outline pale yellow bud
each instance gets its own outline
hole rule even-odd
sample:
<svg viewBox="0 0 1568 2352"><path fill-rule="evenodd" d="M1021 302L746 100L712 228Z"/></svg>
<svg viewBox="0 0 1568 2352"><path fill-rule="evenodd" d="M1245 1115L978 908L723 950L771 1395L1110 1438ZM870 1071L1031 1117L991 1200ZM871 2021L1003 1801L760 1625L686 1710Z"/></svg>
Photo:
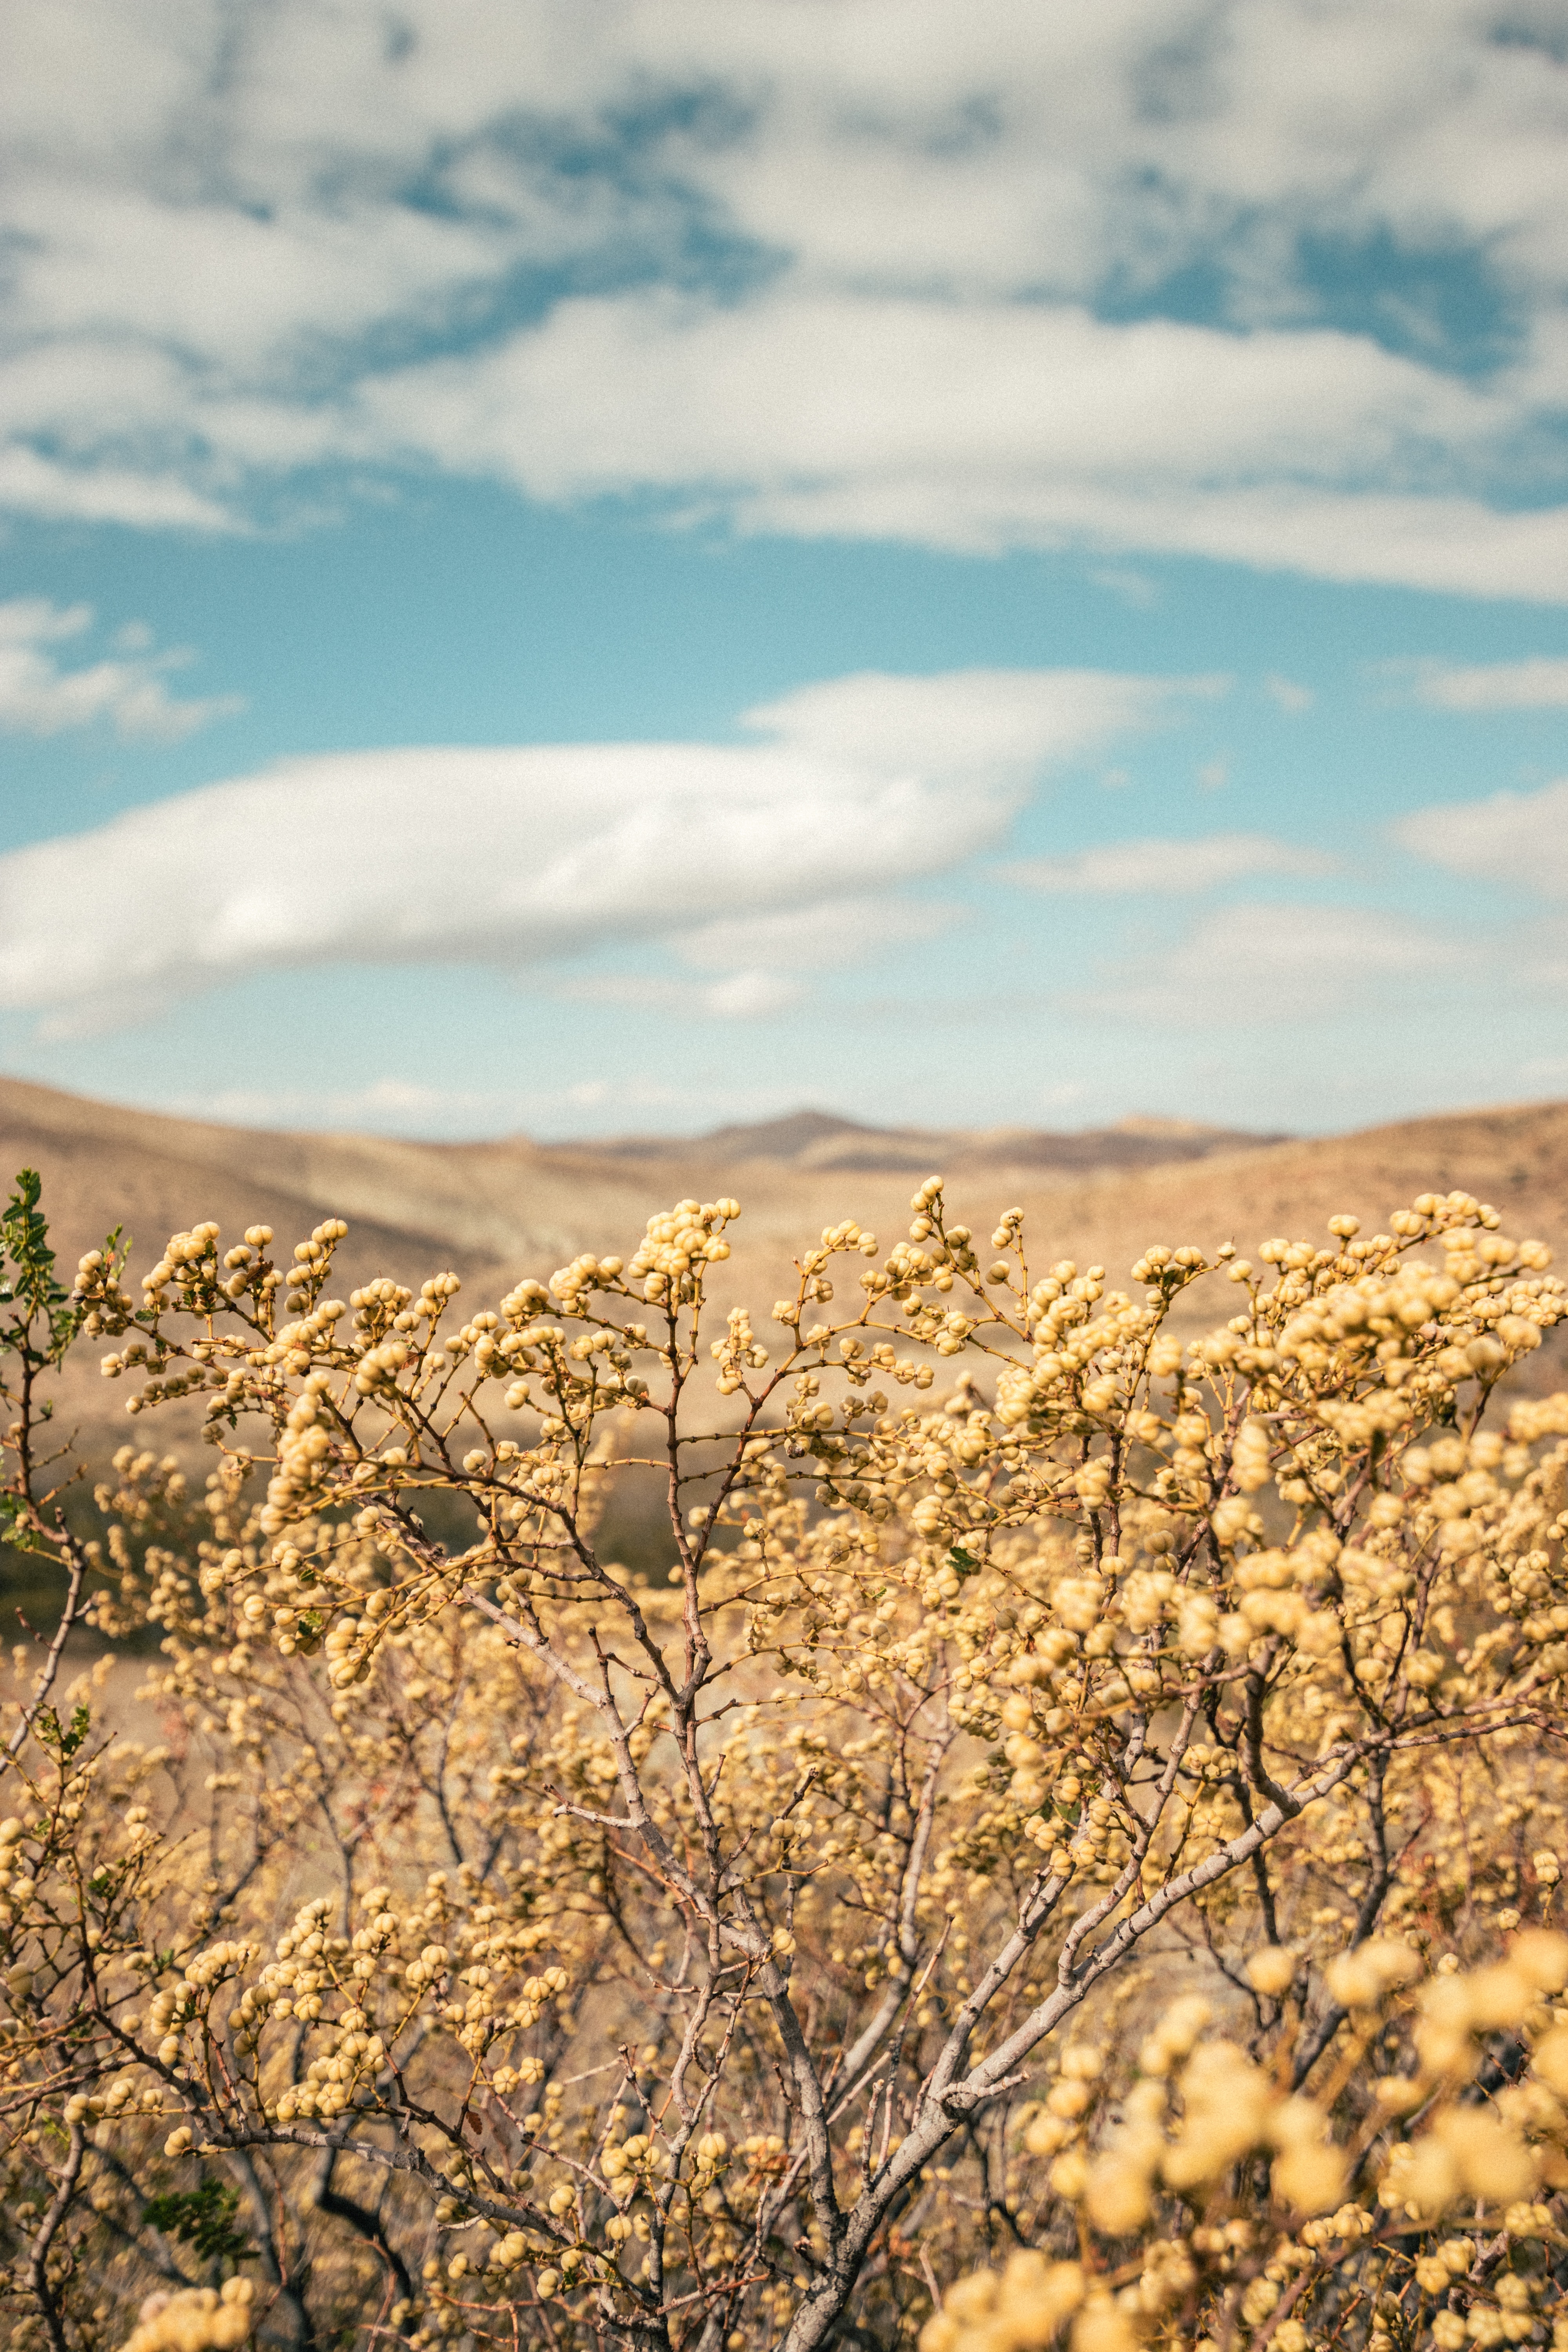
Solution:
<svg viewBox="0 0 1568 2352"><path fill-rule="evenodd" d="M1405 2159L1395 2168L1392 2164L1382 2186L1384 2202L1396 2200L1417 2215L1428 2218L1441 2217L1461 2191L1459 2170L1450 2152L1436 2137L1428 2136L1413 2147L1395 2151Z"/></svg>
<svg viewBox="0 0 1568 2352"><path fill-rule="evenodd" d="M1022 2250L1010 2257L1000 2280L994 2307L995 2320L1012 2343L1021 2347L1047 2346L1068 2317L1080 2305L1084 2294L1084 2277L1080 2264L1071 2262L1051 2263L1036 2250Z"/></svg>
<svg viewBox="0 0 1568 2352"><path fill-rule="evenodd" d="M1271 2177L1276 2192L1300 2211L1310 2214L1328 2213L1339 2205L1345 2193L1347 2172L1346 2159L1337 2148L1327 2145L1304 2142L1290 2146L1275 2160Z"/></svg>
<svg viewBox="0 0 1568 2352"><path fill-rule="evenodd" d="M1541 1988L1517 1964L1516 1955L1511 1953L1509 1962L1474 1971L1466 1979L1472 2029L1483 2032L1519 2025L1536 2002ZM1550 1947L1563 1940L1548 1937L1542 1939L1547 1948L1535 1948L1551 1974L1554 1965Z"/></svg>
<svg viewBox="0 0 1568 2352"><path fill-rule="evenodd" d="M1294 1950L1285 1947L1270 1947L1253 1954L1247 1963L1247 1973L1254 1989L1268 1997L1281 1997L1289 1990L1296 1973L1298 1958Z"/></svg>
<svg viewBox="0 0 1568 2352"><path fill-rule="evenodd" d="M1568 2100L1568 2026L1560 2025L1546 2034L1535 2047L1532 2057L1532 2070L1559 2097Z"/></svg>
<svg viewBox="0 0 1568 2352"><path fill-rule="evenodd" d="M1376 2005L1388 1992L1421 1975L1421 1957L1409 1945L1381 1937L1342 1954L1329 1963L1324 1975L1331 1996L1347 2008L1369 2008Z"/></svg>
<svg viewBox="0 0 1568 2352"><path fill-rule="evenodd" d="M1499 2117L1481 2107L1451 2108L1436 2119L1433 2133L1450 2158L1465 2189L1486 2204L1503 2205L1529 2197L1537 2183L1536 2160L1523 2141Z"/></svg>
<svg viewBox="0 0 1568 2352"><path fill-rule="evenodd" d="M1138 2335L1130 2315L1102 2293L1083 2305L1074 2323L1072 2334L1072 2352L1138 2352Z"/></svg>
<svg viewBox="0 0 1568 2352"><path fill-rule="evenodd" d="M1525 1929L1516 1936L1509 1950L1509 1964L1537 1991L1556 1994L1568 1983L1568 1937L1544 1929ZM1555 1872L1556 1856L1543 1852L1533 1857L1538 1877L1545 1879L1542 1864L1550 1864Z"/></svg>
<svg viewBox="0 0 1568 2352"><path fill-rule="evenodd" d="M1126 2236L1145 2224L1152 2210L1152 2164L1141 2150L1114 2152L1099 2161L1088 2174L1082 2189L1086 2208L1095 2226L1110 2236Z"/></svg>

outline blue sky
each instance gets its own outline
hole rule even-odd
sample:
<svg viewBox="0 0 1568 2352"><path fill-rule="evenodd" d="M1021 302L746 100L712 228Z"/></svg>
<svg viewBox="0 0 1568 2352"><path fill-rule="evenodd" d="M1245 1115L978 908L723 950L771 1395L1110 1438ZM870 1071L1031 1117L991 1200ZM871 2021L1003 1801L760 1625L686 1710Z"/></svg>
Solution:
<svg viewBox="0 0 1568 2352"><path fill-rule="evenodd" d="M11 158L0 268L0 1065L81 1091L246 1121L445 1135L683 1130L815 1102L874 1120L1081 1126L1144 1111L1313 1131L1450 1106L1568 1093L1568 48L1554 5L1127 0L1090 11L895 0L706 0L700 5L174 0L18 0L0 138Z"/></svg>

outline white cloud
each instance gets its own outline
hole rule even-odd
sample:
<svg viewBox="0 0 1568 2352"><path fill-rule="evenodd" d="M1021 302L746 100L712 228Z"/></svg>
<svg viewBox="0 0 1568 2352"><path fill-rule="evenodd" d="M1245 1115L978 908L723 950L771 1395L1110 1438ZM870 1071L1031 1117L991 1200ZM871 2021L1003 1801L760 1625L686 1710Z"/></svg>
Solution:
<svg viewBox="0 0 1568 2352"><path fill-rule="evenodd" d="M15 0L0 125L7 153L8 343L0 365L0 504L199 530L238 524L301 470L410 465L500 478L543 499L650 489L756 530L882 536L963 548L1084 542L1110 555L1144 549L1487 594L1568 598L1568 554L1545 435L1561 397L1568 265L1568 68L1514 0L1113 0L1091 12L987 0L960 13L935 0L631 0L585 12L573 0L288 0L237 14L224 0L79 0L65 38L58 0ZM1502 327L1484 375L1428 294L1448 263ZM1164 288L1207 276L1216 289L1206 325L1166 314ZM1367 298L1349 330L1316 257L1339 251Z"/></svg>
<svg viewBox="0 0 1568 2352"><path fill-rule="evenodd" d="M1418 700L1435 707L1459 712L1568 708L1568 656L1537 656L1515 662L1484 665L1452 665L1432 662L1418 666L1414 688Z"/></svg>
<svg viewBox="0 0 1568 2352"><path fill-rule="evenodd" d="M179 653L144 658L102 660L74 669L63 668L45 646L79 635L90 625L93 615L89 606L57 607L42 598L20 598L0 604L0 730L47 737L108 719L123 739L173 742L243 706L237 696L182 700L170 696L163 673L189 658Z"/></svg>
<svg viewBox="0 0 1568 2352"><path fill-rule="evenodd" d="M1128 605L1140 610L1151 610L1159 604L1161 593L1158 583L1144 573L1129 565L1107 565L1095 568L1090 575L1097 584L1117 595Z"/></svg>
<svg viewBox="0 0 1568 2352"><path fill-rule="evenodd" d="M60 608L43 597L21 597L0 604L0 646L53 643L79 635L90 626L93 619L92 607L83 604Z"/></svg>
<svg viewBox="0 0 1568 2352"><path fill-rule="evenodd" d="M807 992L802 984L773 971L751 967L731 973L721 981L703 984L661 975L597 975L558 983L554 993L578 1002L600 1003L665 1017L747 1022L774 1018L802 1003Z"/></svg>
<svg viewBox="0 0 1568 2352"><path fill-rule="evenodd" d="M1270 674L1264 681L1265 691L1281 711L1298 716L1312 707L1315 698L1311 689L1278 674Z"/></svg>
<svg viewBox="0 0 1568 2352"><path fill-rule="evenodd" d="M751 963L774 972L835 969L938 937L968 913L965 908L931 900L863 898L828 900L780 914L743 918L726 917L675 937L672 943L684 961L699 969L734 971Z"/></svg>
<svg viewBox="0 0 1568 2352"><path fill-rule="evenodd" d="M805 536L880 537L973 551L1071 543L1197 553L1348 580L1410 580L1429 586L1568 598L1568 537L1559 512L1499 514L1446 488L1453 463L1467 448L1477 457L1508 422L1500 403L1355 337L1329 331L1235 333L1163 320L1110 326L1078 307L802 294L788 286L725 309L668 292L562 302L546 320L479 355L423 362L360 388L363 445L500 477L547 500L657 488L748 527ZM1447 446L1452 454L1427 496L1347 487L1420 468L1422 449Z"/></svg>
<svg viewBox="0 0 1568 2352"><path fill-rule="evenodd" d="M386 440L405 433L413 448L444 447L476 468L503 473L544 496L618 489L636 484L727 488L771 515L842 499L946 495L953 532L968 512L975 538L1001 536L1007 488L1021 491L1037 527L1071 516L1073 500L1166 491L1201 471L1223 484L1385 464L1409 434L1479 440L1502 419L1492 398L1452 384L1363 339L1332 332L1233 334L1165 320L1109 325L1076 306L923 302L906 298L811 294L790 287L726 310L668 293L574 299L480 358L424 362L366 388L365 405Z"/></svg>
<svg viewBox="0 0 1568 2352"><path fill-rule="evenodd" d="M237 510L175 478L145 467L133 468L102 462L95 453L91 463L69 466L19 442L0 448L0 509L59 520L121 523L135 528L195 529L209 532L230 531L241 526ZM0 432L14 420L5 415L6 387L0 383Z"/></svg>
<svg viewBox="0 0 1568 2352"><path fill-rule="evenodd" d="M1283 1023L1315 1024L1322 1015L1352 1004L1385 1004L1391 993L1407 987L1461 986L1492 968L1486 948L1380 908L1253 904L1205 914L1171 950L1129 959L1099 987L1075 993L1070 1003L1080 1011L1160 1026L1184 1027L1221 1021L1227 1029Z"/></svg>
<svg viewBox="0 0 1568 2352"><path fill-rule="evenodd" d="M1020 861L1005 869L1007 879L1043 891L1068 894L1186 896L1259 875L1319 876L1333 870L1331 858L1259 834L1236 832L1184 840L1143 838L1123 841L1059 856Z"/></svg>
<svg viewBox="0 0 1568 2352"><path fill-rule="evenodd" d="M1392 829L1395 838L1418 856L1468 879L1510 885L1523 891L1553 898L1568 898L1568 779L1560 779L1532 793L1501 792L1487 799L1431 806L1399 820Z"/></svg>
<svg viewBox="0 0 1568 2352"><path fill-rule="evenodd" d="M751 745L646 743L364 751L289 759L252 775L142 807L91 833L47 841L0 858L0 1005L45 1008L58 1025L126 1015L264 968L339 961L468 961L524 968L629 940L668 941L700 968L731 967L723 979L700 984L709 1012L740 1017L777 1008L795 986L766 967L802 968L840 921L866 950L927 934L942 913L899 899L900 886L946 871L996 844L1042 773L1126 731L1170 718L1213 684L1071 672L966 672L920 679L869 674L801 689L748 715L768 740Z"/></svg>
<svg viewBox="0 0 1568 2352"><path fill-rule="evenodd" d="M657 1112L663 1122L673 1115L689 1122L733 1112L738 1098L719 1086L710 1096L699 1097L646 1076L548 1086L432 1085L402 1076L383 1076L354 1086L331 1085L330 1073L312 1069L296 1083L261 1084L170 1092L161 1108L191 1119L254 1128L424 1135L447 1139L530 1131L536 1138L550 1131L581 1135L584 1113L609 1112L592 1125L622 1125L633 1112ZM770 1098L755 1108L776 1108Z"/></svg>
<svg viewBox="0 0 1568 2352"><path fill-rule="evenodd" d="M831 752L883 773L915 766L925 772L1024 776L1047 764L1078 759L1126 734L1170 722L1192 701L1221 698L1232 682L1219 675L1188 678L1145 677L1095 670L971 670L924 677L869 671L804 688L747 712L744 723L812 754Z"/></svg>

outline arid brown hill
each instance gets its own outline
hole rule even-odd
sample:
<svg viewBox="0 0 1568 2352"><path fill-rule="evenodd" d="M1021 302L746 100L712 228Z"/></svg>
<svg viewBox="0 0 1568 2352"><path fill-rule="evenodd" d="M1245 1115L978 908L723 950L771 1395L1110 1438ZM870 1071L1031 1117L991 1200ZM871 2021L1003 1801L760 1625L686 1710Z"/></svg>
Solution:
<svg viewBox="0 0 1568 2352"><path fill-rule="evenodd" d="M878 1131L814 1114L694 1140L542 1147L520 1139L460 1145L248 1130L107 1106L19 1081L0 1081L0 1172L38 1166L64 1268L117 1223L133 1235L132 1273L153 1263L171 1230L213 1217L230 1238L263 1219L287 1247L327 1214L342 1214L352 1229L340 1260L342 1287L381 1270L406 1280L450 1265L477 1301L489 1285L551 1271L584 1247L628 1255L650 1212L682 1196L734 1192L746 1211L719 1297L744 1296L763 1316L789 1276L791 1256L829 1223L852 1214L889 1243L908 1221L911 1173L946 1172L952 1209L983 1234L1006 1204L1026 1208L1035 1257L1102 1263L1119 1277L1148 1242L1256 1244L1268 1235L1320 1235L1329 1214L1349 1209L1371 1228L1421 1190L1462 1188L1495 1203L1510 1233L1568 1243L1568 1103L1435 1116L1323 1139L1274 1141L1142 1121L1104 1134L1166 1154L1153 1164L1042 1165L1047 1144L1088 1145L1089 1138ZM84 1436L121 1434L122 1391L84 1377L70 1398Z"/></svg>
<svg viewBox="0 0 1568 2352"><path fill-rule="evenodd" d="M819 1171L901 1171L922 1176L935 1168L954 1175L984 1173L1004 1168L1043 1175L1150 1167L1268 1146L1289 1139L1173 1119L1132 1118L1105 1129L1064 1132L1007 1127L983 1131L872 1128L831 1114L807 1109L767 1121L724 1126L697 1139L637 1137L611 1139L594 1147L605 1156L664 1163L698 1157L740 1166L764 1159Z"/></svg>

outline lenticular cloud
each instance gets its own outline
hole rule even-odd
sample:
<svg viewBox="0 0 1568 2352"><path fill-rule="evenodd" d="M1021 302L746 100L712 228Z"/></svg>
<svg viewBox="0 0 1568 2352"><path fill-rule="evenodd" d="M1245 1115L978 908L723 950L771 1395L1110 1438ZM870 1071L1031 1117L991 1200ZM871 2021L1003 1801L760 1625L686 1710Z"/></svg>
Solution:
<svg viewBox="0 0 1568 2352"><path fill-rule="evenodd" d="M877 901L996 842L1042 770L1166 716L1217 682L1147 679L1083 672L971 673L920 680L868 676L805 689L752 715L772 740L752 745L655 743L404 749L305 757L134 811L93 832L43 842L0 860L0 1003L91 1024L264 970L345 961L466 961L515 967L551 962L620 939L679 939L703 927L797 913L851 898Z"/></svg>

